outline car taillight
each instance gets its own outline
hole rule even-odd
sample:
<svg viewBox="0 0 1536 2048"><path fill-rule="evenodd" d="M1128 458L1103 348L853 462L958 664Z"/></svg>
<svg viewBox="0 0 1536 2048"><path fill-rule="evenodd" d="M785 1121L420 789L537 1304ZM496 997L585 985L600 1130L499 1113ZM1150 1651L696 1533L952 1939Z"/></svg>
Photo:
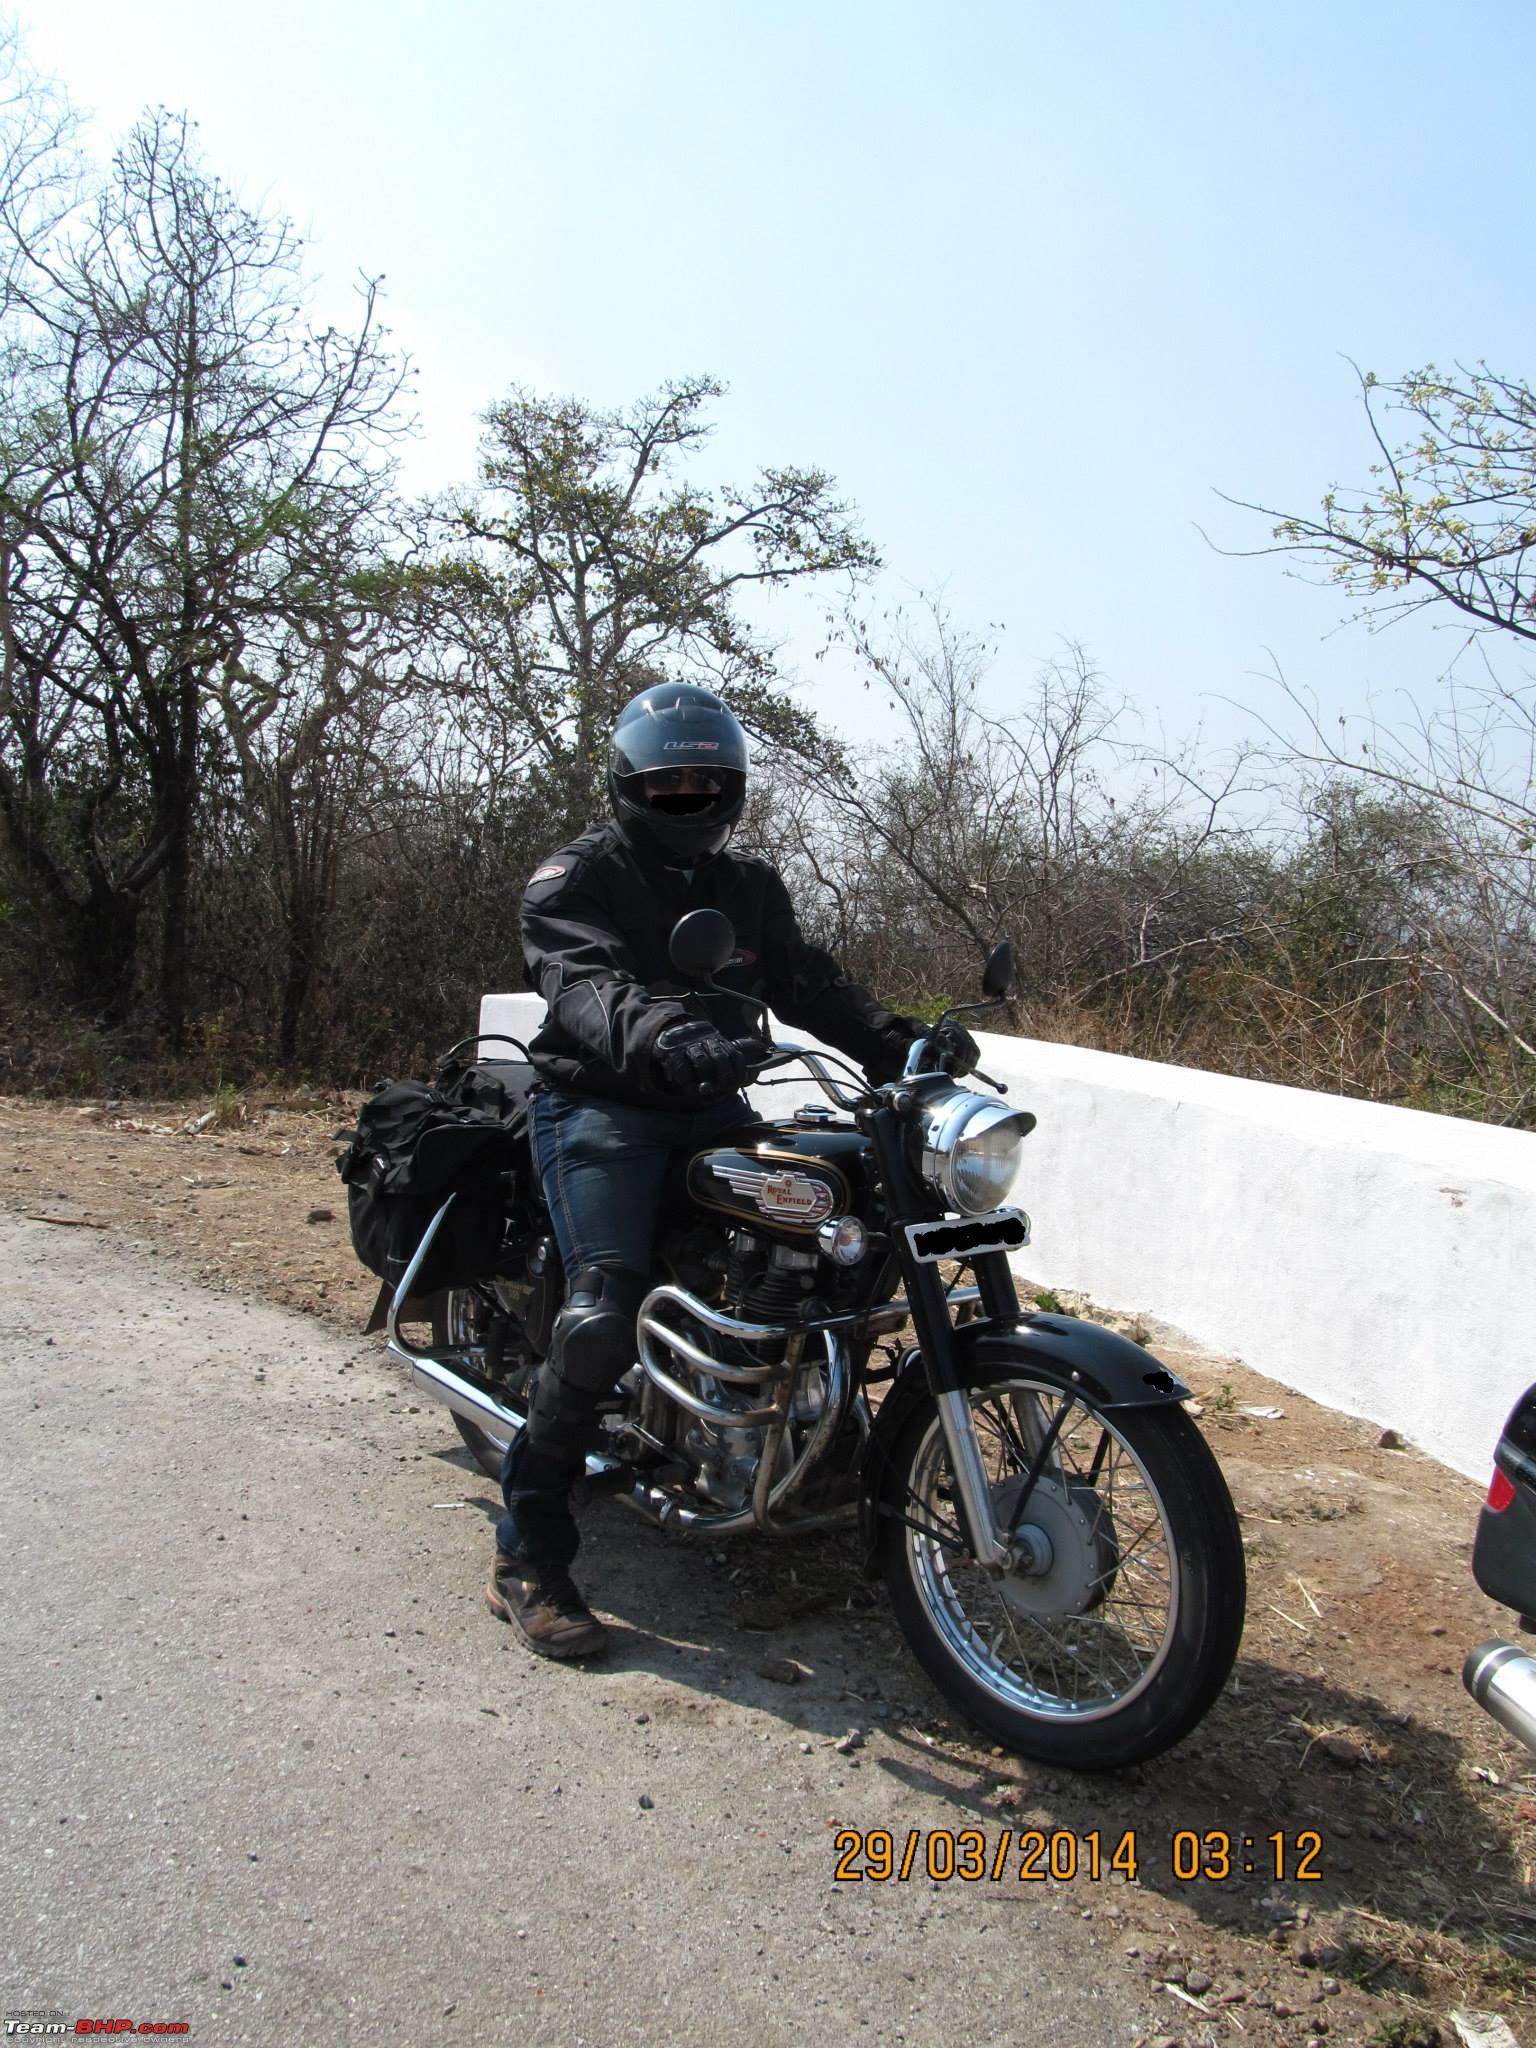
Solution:
<svg viewBox="0 0 1536 2048"><path fill-rule="evenodd" d="M1504 1512L1515 1498L1514 1489L1510 1481L1503 1471L1496 1467L1493 1474L1487 1496L1487 1507L1497 1513Z"/></svg>

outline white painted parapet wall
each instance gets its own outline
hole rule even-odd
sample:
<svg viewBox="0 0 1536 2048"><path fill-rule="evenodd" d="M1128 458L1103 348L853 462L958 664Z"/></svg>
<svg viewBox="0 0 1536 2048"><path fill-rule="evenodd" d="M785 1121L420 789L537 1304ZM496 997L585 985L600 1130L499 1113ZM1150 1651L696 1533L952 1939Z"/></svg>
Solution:
<svg viewBox="0 0 1536 2048"><path fill-rule="evenodd" d="M1032 1215L1033 1242L1023 1261L1034 1280L1086 1293L1106 1307L1148 1313L1328 1406L1390 1426L1453 1468L1484 1479L1504 1415L1536 1372L1536 1134L1028 1039L979 1033L982 1068L1007 1085L1010 1102L1037 1114L1014 1199ZM536 996L487 996L479 1027L529 1038L543 1015ZM751 1091L767 1114L817 1096L812 1085ZM810 1043L786 1025L780 1038Z"/></svg>

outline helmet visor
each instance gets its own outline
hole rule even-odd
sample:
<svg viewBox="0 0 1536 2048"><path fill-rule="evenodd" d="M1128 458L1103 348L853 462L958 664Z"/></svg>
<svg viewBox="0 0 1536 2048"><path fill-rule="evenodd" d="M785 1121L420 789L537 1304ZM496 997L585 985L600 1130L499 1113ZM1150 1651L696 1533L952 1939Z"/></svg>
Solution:
<svg viewBox="0 0 1536 2048"><path fill-rule="evenodd" d="M710 770L675 767L648 771L633 779L641 785L644 801L651 810L678 817L698 816L712 813L719 808L726 789L727 776Z"/></svg>
<svg viewBox="0 0 1536 2048"><path fill-rule="evenodd" d="M645 794L651 798L682 794L699 795L709 798L719 797L725 786L723 775L711 770L681 767L646 770L642 778Z"/></svg>

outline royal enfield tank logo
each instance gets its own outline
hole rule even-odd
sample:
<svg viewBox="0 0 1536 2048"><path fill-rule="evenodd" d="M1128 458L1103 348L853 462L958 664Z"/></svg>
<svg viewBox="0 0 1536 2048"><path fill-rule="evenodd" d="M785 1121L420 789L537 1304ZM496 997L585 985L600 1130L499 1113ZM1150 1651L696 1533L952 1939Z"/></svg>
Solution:
<svg viewBox="0 0 1536 2048"><path fill-rule="evenodd" d="M765 1216L782 1222L809 1225L818 1224L831 1213L834 1206L834 1193L826 1184L791 1170L741 1169L714 1162L712 1172L728 1182L736 1193L750 1197Z"/></svg>

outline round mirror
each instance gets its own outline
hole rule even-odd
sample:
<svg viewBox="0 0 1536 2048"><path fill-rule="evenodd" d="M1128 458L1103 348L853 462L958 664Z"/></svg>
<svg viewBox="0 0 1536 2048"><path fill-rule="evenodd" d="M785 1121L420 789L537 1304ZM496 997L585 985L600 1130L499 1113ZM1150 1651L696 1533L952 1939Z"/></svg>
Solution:
<svg viewBox="0 0 1536 2048"><path fill-rule="evenodd" d="M674 926L668 945L671 962L685 978L692 982L707 982L732 958L736 944L734 930L730 920L717 910L705 908L688 913Z"/></svg>
<svg viewBox="0 0 1536 2048"><path fill-rule="evenodd" d="M1015 953L1011 941L1003 940L990 951L985 964L982 985L985 996L1000 999L1006 997L1013 986L1017 975Z"/></svg>

